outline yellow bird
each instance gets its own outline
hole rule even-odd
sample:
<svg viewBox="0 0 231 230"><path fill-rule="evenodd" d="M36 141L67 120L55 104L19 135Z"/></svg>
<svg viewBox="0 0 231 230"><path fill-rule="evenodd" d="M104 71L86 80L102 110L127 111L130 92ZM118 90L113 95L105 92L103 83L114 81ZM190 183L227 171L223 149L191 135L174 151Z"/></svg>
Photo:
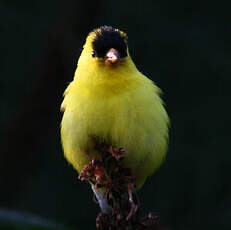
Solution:
<svg viewBox="0 0 231 230"><path fill-rule="evenodd" d="M74 79L69 85L65 91L64 98L61 108L64 112L61 124L61 138L65 156L68 160L79 173L82 170L83 166L89 163L89 158L99 157L100 153L96 147L101 143L105 143L112 146L125 148L125 157L123 161L125 166L131 169L136 178L136 184L137 188L141 187L148 176L158 169L165 157L168 145L168 131L169 119L160 97L161 91L155 84L138 70L132 60L129 54L127 36L124 32L109 26L103 26L94 30L88 35L75 72Z"/></svg>

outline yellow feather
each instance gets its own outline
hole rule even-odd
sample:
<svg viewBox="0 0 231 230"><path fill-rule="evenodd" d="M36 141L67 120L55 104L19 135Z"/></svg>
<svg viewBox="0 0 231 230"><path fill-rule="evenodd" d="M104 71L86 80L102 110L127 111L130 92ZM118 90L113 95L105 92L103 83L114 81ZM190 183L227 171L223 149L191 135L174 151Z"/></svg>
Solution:
<svg viewBox="0 0 231 230"><path fill-rule="evenodd" d="M75 73L74 79L69 85L64 94L64 99L61 107L64 112L61 127L61 134L63 147L65 156L68 160L78 172L89 162L89 157L99 157L99 153L94 148L96 139L116 147L125 147L125 156L124 163L125 167L131 168L136 177L136 183L138 188L142 186L148 176L158 169L165 157L168 144L168 129L169 119L159 95L161 91L154 83L138 71L131 59L129 53L127 58L117 66L105 66L100 60L92 58L91 54L92 50L92 42L95 36L95 32L91 32L88 37L81 55L78 62L78 66Z"/></svg>

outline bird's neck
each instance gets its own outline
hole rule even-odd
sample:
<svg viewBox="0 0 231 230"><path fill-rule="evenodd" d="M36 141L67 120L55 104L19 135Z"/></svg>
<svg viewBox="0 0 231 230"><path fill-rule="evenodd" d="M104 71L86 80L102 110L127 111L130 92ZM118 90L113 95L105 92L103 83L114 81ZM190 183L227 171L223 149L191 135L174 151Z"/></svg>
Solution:
<svg viewBox="0 0 231 230"><path fill-rule="evenodd" d="M98 67L94 67L82 69L77 68L75 75L74 81L77 84L79 84L91 93L97 95L101 95L107 96L120 93L121 92L126 91L128 87L135 82L136 82L136 78L139 73L134 64L131 62L120 66L116 66L111 68L105 67L106 68Z"/></svg>

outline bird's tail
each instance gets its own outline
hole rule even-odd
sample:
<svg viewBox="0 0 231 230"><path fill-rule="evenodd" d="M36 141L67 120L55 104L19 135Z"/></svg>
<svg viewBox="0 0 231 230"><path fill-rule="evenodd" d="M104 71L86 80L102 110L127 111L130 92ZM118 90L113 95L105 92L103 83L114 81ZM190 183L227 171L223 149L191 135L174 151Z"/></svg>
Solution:
<svg viewBox="0 0 231 230"><path fill-rule="evenodd" d="M104 189L97 189L93 186L95 185L93 185L91 186L97 200L102 211L102 212L107 214L112 212L112 208L108 203L107 197Z"/></svg>

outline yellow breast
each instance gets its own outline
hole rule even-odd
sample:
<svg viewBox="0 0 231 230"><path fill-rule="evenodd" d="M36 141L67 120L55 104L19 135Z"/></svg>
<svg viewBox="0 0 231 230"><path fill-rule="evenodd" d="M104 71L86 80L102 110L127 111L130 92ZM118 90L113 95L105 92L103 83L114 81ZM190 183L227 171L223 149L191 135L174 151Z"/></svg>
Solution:
<svg viewBox="0 0 231 230"><path fill-rule="evenodd" d="M94 138L117 147L125 147L125 152L126 156L124 162L125 166L132 169L137 179L137 187L141 186L144 182L147 176L153 173L160 165L164 158L167 149L168 137L168 117L161 100L159 96L159 89L148 79L143 75L137 71L132 74L121 69L121 72L117 71L114 77L112 72L109 79L96 74L94 79L90 76L81 76L77 73L74 81L67 88L62 106L64 113L61 125L61 130L62 142L65 155L69 162L80 172L82 167L89 162L89 157L100 155L94 148Z"/></svg>

